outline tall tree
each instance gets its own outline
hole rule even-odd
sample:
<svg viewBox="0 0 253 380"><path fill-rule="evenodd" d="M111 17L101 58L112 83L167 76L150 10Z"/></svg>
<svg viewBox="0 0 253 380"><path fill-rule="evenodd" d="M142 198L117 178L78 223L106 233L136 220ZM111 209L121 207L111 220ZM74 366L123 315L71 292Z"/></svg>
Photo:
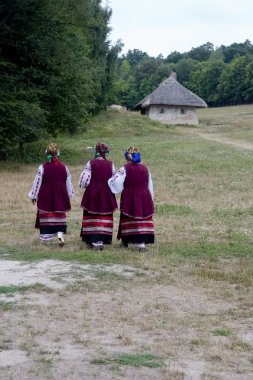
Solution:
<svg viewBox="0 0 253 380"><path fill-rule="evenodd" d="M225 58L224 59L226 63L230 63L235 57L244 56L249 54L253 54L253 46L249 40L247 40L243 43L234 43L228 46L226 46L222 45L220 48Z"/></svg>
<svg viewBox="0 0 253 380"><path fill-rule="evenodd" d="M241 104L246 101L245 96L247 89L247 83L245 80L247 70L247 66L251 65L253 58L252 56L240 56L233 59L233 60L230 64L226 66L221 74L219 82L217 89L219 93L220 98L225 105L232 105Z"/></svg>
<svg viewBox="0 0 253 380"><path fill-rule="evenodd" d="M186 56L192 59L199 61L204 61L208 60L210 56L214 49L214 47L212 43L208 42L198 47L194 48L191 49L190 52L187 53Z"/></svg>
<svg viewBox="0 0 253 380"><path fill-rule="evenodd" d="M187 82L189 81L191 74L195 71L196 71L200 64L200 62L191 58L184 58L180 60L174 66L177 73L177 77L180 83L181 83L186 86L187 86Z"/></svg>
<svg viewBox="0 0 253 380"><path fill-rule="evenodd" d="M113 69L119 50L119 45L111 46L108 38L110 30L108 25L111 15L111 9L101 7L101 0L42 0L38 1L30 0L2 0L0 8L0 67L3 83L0 89L0 123L2 132L0 138L0 151L6 150L10 146L18 143L21 148L23 143L37 138L40 133L47 131L55 135L65 130L73 132L83 125L91 116L105 106L112 85Z"/></svg>
<svg viewBox="0 0 253 380"><path fill-rule="evenodd" d="M251 60L250 60L245 68L245 81L244 98L245 102L250 103L252 103L253 101L253 56Z"/></svg>
<svg viewBox="0 0 253 380"><path fill-rule="evenodd" d="M197 94L207 102L209 106L214 106L221 105L219 95L217 89L221 75L226 65L222 62L210 61L201 63L196 71L192 73L190 79L188 83L188 88Z"/></svg>

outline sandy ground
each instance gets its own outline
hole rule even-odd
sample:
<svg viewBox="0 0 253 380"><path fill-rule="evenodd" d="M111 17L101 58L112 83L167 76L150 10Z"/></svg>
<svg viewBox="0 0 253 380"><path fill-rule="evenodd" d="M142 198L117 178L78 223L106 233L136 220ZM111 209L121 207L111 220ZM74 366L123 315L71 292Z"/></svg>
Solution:
<svg viewBox="0 0 253 380"><path fill-rule="evenodd" d="M171 271L164 267L157 271L151 268L140 269L129 266L117 265L88 265L50 260L34 263L21 263L17 261L1 260L0 265L0 286L31 286L27 291L11 293L1 296L0 303L11 306L5 310L0 308L1 325L0 330L0 379L70 379L197 379L253 379L252 343L253 339L252 295L242 291L233 284L229 285L207 279L200 282L193 276L189 276L183 268ZM117 359L120 354L156 354L164 364L157 368L150 368L143 365L122 365ZM219 329L230 333L217 335L213 332ZM40 291L35 287L37 283L45 285ZM97 362L107 358L107 363Z"/></svg>
<svg viewBox="0 0 253 380"><path fill-rule="evenodd" d="M24 286L39 283L54 289L63 289L69 282L74 281L79 277L82 276L82 280L89 280L96 279L93 272L100 271L108 271L127 276L132 275L134 270L133 268L126 266L123 267L116 264L109 267L105 265L79 265L58 261L48 260L37 263L21 263L18 261L10 261L4 260L0 262L0 286L14 285L19 286Z"/></svg>

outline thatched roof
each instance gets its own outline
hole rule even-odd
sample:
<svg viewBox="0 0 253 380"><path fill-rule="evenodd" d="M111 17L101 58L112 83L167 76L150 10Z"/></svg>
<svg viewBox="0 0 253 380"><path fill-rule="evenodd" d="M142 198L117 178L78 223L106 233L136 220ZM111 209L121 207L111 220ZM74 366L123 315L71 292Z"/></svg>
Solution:
<svg viewBox="0 0 253 380"><path fill-rule="evenodd" d="M183 106L187 106L191 107L202 108L207 107L205 101L195 94L187 89L177 81L175 72L173 72L168 79L164 80L155 90L139 102L135 107L136 110L140 109L145 108L151 105L160 105Z"/></svg>

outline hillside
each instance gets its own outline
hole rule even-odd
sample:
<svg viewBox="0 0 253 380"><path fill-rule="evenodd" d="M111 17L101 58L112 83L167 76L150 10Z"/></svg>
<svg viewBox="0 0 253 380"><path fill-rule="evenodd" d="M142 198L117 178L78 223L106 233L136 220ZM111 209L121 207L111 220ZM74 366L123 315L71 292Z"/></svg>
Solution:
<svg viewBox="0 0 253 380"><path fill-rule="evenodd" d="M120 379L236 379L250 380L253 375L252 365L253 269L252 195L253 135L252 123L253 105L199 110L199 127L183 126L166 126L135 113L102 112L86 127L86 131L72 136L66 135L57 140L61 149L61 158L69 165L76 194L72 202L72 210L69 214L66 244L61 250L56 243L45 245L40 244L34 225L36 211L27 196L39 163L44 160L45 140L26 146L25 160L31 163L9 162L0 167L0 180L3 185L0 197L0 227L1 235L0 258L0 325L0 379L15 378L29 379L34 376L38 379ZM130 145L138 145L142 153L142 159L150 168L154 184L156 212L155 216L156 242L144 253L121 249L116 238L119 214L115 214L114 238L112 246L101 252L89 251L82 246L79 235L82 211L80 207L82 192L78 187L78 179L84 164L94 155L90 149L100 139L111 145L110 156L117 168L124 163L124 149Z"/></svg>

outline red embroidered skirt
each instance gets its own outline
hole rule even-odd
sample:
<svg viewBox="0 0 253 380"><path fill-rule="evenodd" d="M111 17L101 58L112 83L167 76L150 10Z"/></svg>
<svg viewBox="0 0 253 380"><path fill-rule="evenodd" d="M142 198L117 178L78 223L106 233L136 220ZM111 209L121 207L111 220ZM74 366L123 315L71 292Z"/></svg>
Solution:
<svg viewBox="0 0 253 380"><path fill-rule="evenodd" d="M61 232L66 233L67 223L66 217L66 213L64 212L46 212L38 211L37 214L36 222L35 227L40 229L40 235L45 235L56 234L57 232Z"/></svg>
<svg viewBox="0 0 253 380"><path fill-rule="evenodd" d="M95 242L101 241L105 244L111 244L112 240L113 228L113 214L106 215L96 214L91 214L84 210L83 213L81 232L80 237L81 235L83 242L84 240L87 244L91 244Z"/></svg>
<svg viewBox="0 0 253 380"><path fill-rule="evenodd" d="M136 219L125 215L121 213L120 218L118 233L117 237L119 240L122 239L122 242L129 243L143 243L150 244L154 243L154 226L153 217L151 216L147 218L143 219Z"/></svg>

